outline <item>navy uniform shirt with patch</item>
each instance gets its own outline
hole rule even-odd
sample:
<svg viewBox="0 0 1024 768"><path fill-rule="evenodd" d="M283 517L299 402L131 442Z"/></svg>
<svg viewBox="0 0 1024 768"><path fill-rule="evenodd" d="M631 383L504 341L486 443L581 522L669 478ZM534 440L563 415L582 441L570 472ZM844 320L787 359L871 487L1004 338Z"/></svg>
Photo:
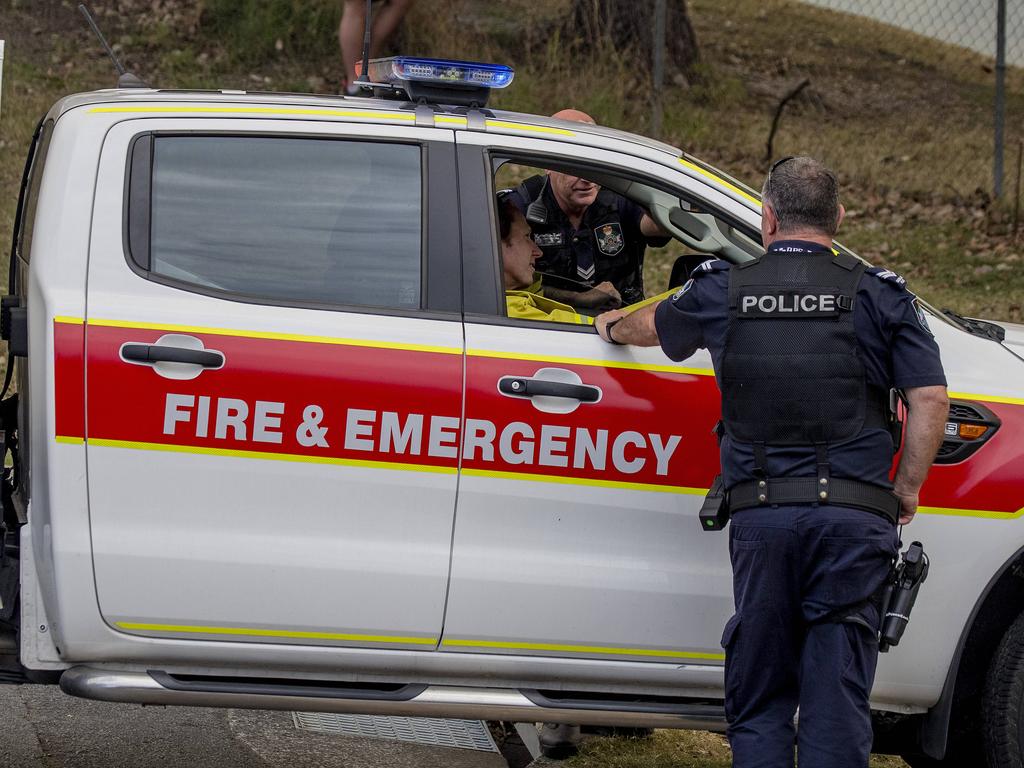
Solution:
<svg viewBox="0 0 1024 768"><path fill-rule="evenodd" d="M578 282L591 287L605 281L611 282L622 295L623 305L643 301L643 263L646 246L661 247L671 238L647 238L641 233L640 224L645 212L640 206L610 190L601 189L595 201L584 212L579 229L575 228L557 202L549 184L544 186L544 176L533 176L511 192L511 200L525 214L528 205L540 193L548 213L548 221L545 225L531 224L534 239L543 254L536 264L537 271L574 281L563 284L545 277L545 283L565 290L581 290Z"/></svg>
<svg viewBox="0 0 1024 768"><path fill-rule="evenodd" d="M946 384L937 344L903 279L889 270L868 267L858 286L854 311L854 326L868 381L878 387L902 389ZM713 260L700 265L684 288L658 306L654 320L662 349L670 359L681 362L700 348L708 348L717 374L724 348L728 319L729 262ZM891 487L892 441L888 431L868 428L850 440L831 444L829 452L832 474ZM813 476L816 470L814 449L799 447L767 447L767 476ZM720 446L723 480L727 486L755 477L752 446L724 437ZM774 242L772 250L793 249L820 252L827 257L832 252L817 244L800 241Z"/></svg>

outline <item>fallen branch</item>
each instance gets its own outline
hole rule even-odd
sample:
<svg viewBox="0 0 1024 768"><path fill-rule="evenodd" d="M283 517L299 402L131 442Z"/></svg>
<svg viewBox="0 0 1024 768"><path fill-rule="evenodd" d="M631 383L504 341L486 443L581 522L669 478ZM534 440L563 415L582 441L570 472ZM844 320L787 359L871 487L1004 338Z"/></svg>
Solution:
<svg viewBox="0 0 1024 768"><path fill-rule="evenodd" d="M776 109L767 141L765 160L766 163L770 161L773 155L773 143L783 111L787 103L796 97L805 88L810 84L810 79L805 79L800 83L781 100Z"/></svg>

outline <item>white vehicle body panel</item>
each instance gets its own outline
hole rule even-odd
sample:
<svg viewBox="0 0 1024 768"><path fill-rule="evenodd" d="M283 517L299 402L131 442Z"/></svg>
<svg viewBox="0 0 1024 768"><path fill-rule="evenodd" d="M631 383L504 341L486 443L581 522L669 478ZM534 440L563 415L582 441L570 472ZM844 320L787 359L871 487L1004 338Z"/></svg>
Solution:
<svg viewBox="0 0 1024 768"><path fill-rule="evenodd" d="M267 632L313 633L314 637L275 637L278 642L372 644L380 637L409 640L393 644L433 647L440 633L446 589L457 474L442 474L88 445L91 530L100 610L108 623L146 633L178 632L147 627L210 627ZM135 326L198 326L308 337L343 337L384 345L411 342L462 350L462 332L459 323L258 305L206 296L143 279L129 268L124 256L121 194L130 139L141 131L239 132L237 121L176 119L120 121L107 135L100 160L92 233L87 314L90 323L109 319ZM340 137L353 134L335 123L251 121L244 126L249 133L286 135L300 128L303 134ZM374 127L360 129L358 138L379 137L451 142L449 130ZM263 360L266 374L300 372L301 359ZM162 418L162 414L133 413L127 405L125 418ZM341 395L349 371L335 371ZM330 440L343 440L336 426L327 433ZM461 369L448 385L461 389ZM198 375L216 379L215 369ZM324 410L331 403L310 403Z"/></svg>
<svg viewBox="0 0 1024 768"><path fill-rule="evenodd" d="M689 653L720 656L720 629L732 611L731 581L726 537L709 537L701 533L695 519L703 499L701 495L492 477L464 472L461 480L450 595L443 646L468 639L510 644L546 646L557 655L571 655L575 646L591 647L588 655L605 656L639 648L686 660ZM614 349L595 336L467 323L467 349L487 353L558 358L571 349L573 357L597 362L611 359L672 365L658 350ZM508 419L532 422L534 404L527 400L508 403ZM686 365L710 368L710 358L704 351ZM674 434L673 418L666 416L664 435ZM472 393L467 395L467 417L475 414ZM495 590L501 595L499 606L494 606ZM628 390L615 394L618 399L629 396Z"/></svg>

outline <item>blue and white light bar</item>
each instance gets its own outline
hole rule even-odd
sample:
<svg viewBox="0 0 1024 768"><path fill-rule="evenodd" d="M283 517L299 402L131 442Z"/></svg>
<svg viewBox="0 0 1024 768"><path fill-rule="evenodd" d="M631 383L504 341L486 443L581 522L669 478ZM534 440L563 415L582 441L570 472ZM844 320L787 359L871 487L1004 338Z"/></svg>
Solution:
<svg viewBox="0 0 1024 768"><path fill-rule="evenodd" d="M415 81L448 85L463 85L471 87L504 88L512 82L515 70L505 65L449 60L398 56L371 60L369 64L369 77L372 82L392 84L396 86L405 81Z"/></svg>
<svg viewBox="0 0 1024 768"><path fill-rule="evenodd" d="M367 76L375 87L384 86L405 93L412 101L420 101L483 106L491 90L508 87L514 77L514 70L508 66L496 64L400 56L370 60Z"/></svg>

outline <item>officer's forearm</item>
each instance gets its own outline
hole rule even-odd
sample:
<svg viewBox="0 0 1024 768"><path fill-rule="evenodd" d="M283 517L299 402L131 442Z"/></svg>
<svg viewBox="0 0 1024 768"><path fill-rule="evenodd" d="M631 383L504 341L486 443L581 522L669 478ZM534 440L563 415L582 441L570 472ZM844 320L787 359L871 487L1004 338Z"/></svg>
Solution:
<svg viewBox="0 0 1024 768"><path fill-rule="evenodd" d="M943 438L945 424L948 417L949 402L945 386L928 386L908 389L905 393L908 401L907 421L902 456L894 481L896 493L916 494L923 484Z"/></svg>
<svg viewBox="0 0 1024 768"><path fill-rule="evenodd" d="M641 308L626 315L616 322L612 329L612 336L615 342L622 344L629 344L639 346L657 346L659 342L654 320L657 304L652 304Z"/></svg>

